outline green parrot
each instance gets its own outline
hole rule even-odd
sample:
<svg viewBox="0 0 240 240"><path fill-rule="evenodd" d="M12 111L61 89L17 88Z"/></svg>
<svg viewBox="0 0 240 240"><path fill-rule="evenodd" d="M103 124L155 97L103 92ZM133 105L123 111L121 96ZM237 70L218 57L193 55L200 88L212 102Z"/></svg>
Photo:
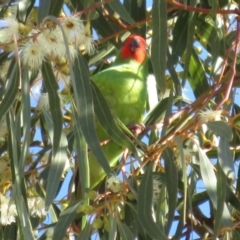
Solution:
<svg viewBox="0 0 240 240"><path fill-rule="evenodd" d="M113 114L117 117L127 126L130 124L135 124L141 122L146 104L147 92L147 88L146 83L148 71L148 65L146 45L146 41L141 36L135 35L130 35L125 41L122 47L116 57L115 61L111 67L96 74L90 77L97 86L105 98ZM92 154L89 153L90 184L91 190L107 175ZM105 155L111 167L116 164L123 151L123 147L112 140L102 146ZM110 138L100 125L96 120L96 130L100 143Z"/></svg>

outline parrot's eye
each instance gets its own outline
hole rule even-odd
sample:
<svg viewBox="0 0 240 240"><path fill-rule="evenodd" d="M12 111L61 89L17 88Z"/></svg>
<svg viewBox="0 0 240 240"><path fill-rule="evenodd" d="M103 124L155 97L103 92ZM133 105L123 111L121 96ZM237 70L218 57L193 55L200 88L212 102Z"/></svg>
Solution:
<svg viewBox="0 0 240 240"><path fill-rule="evenodd" d="M140 44L140 40L137 38L133 38L132 40L131 38L130 44L130 48L134 50L134 49L139 48L141 43Z"/></svg>

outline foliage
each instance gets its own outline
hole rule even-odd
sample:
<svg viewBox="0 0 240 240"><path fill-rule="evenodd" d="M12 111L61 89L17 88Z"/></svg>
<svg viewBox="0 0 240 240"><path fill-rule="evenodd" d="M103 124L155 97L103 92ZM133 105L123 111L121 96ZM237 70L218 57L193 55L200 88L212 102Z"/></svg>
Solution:
<svg viewBox="0 0 240 240"><path fill-rule="evenodd" d="M173 0L159 1L133 0L113 1L83 0L40 0L38 5L33 0L1 1L0 60L0 138L0 213L1 239L88 239L95 234L101 239L190 239L193 233L201 239L239 239L240 207L239 195L240 189L239 175L240 137L239 117L240 111L238 92L240 64L239 58L240 22L240 11L236 2L229 0L177 1ZM119 123L120 131L128 136L131 142L122 140L127 146L117 164L111 171L105 157L96 157L106 172L106 177L95 189L89 189L89 174L87 152L95 146L95 156L102 156L101 148L94 127L93 105L99 106L97 92L90 84L90 76L109 66L112 58L130 33L140 34L148 40L150 54L148 101L142 127L134 130ZM99 119L109 112L108 106L104 104L102 112L96 111ZM209 203L210 214L200 206L204 203Z"/></svg>

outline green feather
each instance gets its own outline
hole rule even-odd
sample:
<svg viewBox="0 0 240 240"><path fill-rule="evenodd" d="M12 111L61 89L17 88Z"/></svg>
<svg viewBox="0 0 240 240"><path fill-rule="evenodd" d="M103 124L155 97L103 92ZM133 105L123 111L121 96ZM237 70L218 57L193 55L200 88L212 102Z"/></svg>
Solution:
<svg viewBox="0 0 240 240"><path fill-rule="evenodd" d="M125 125L137 123L141 122L146 104L147 90L146 84L147 72L147 58L144 63L140 64L132 60L127 60L122 64L118 60L118 65L115 65L91 77L91 78L97 86L105 98L113 114L119 118ZM89 153L90 182L91 188L95 187L106 175L101 167L91 153ZM102 147L106 157L108 159L110 166L114 166L117 162L123 151L123 148L112 140ZM96 129L100 142L110 138L100 125L96 121Z"/></svg>

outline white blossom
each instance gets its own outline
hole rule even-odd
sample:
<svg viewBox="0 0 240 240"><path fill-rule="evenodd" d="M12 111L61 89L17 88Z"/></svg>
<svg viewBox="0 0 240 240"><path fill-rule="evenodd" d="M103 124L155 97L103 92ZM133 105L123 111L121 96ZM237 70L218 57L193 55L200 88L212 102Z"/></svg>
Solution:
<svg viewBox="0 0 240 240"><path fill-rule="evenodd" d="M77 52L76 47L70 44L69 43L68 47L70 55L70 61L73 61L77 55ZM67 51L66 47L64 43L60 44L59 47L58 52L59 56L64 57L68 56L67 55ZM56 57L58 57L57 54Z"/></svg>
<svg viewBox="0 0 240 240"><path fill-rule="evenodd" d="M122 181L116 176L110 176L112 177L108 178L107 183L107 188L113 192L115 193L123 191L124 187L124 185Z"/></svg>
<svg viewBox="0 0 240 240"><path fill-rule="evenodd" d="M1 21L0 20L0 25L4 27L0 30L0 42L6 43L12 40L14 35L15 35L17 39L19 36L19 25L18 21L14 18L7 18Z"/></svg>
<svg viewBox="0 0 240 240"><path fill-rule="evenodd" d="M29 66L31 69L36 70L40 68L45 57L43 49L43 45L42 47L37 41L30 40L25 44L23 45L21 49L22 49L21 55L23 62L23 63L25 66Z"/></svg>
<svg viewBox="0 0 240 240"><path fill-rule="evenodd" d="M3 225L10 225L12 223L16 222L16 220L15 218L17 214L17 212L15 204L11 203L10 205L10 198L6 197L2 195L0 195L0 215L1 213L0 222Z"/></svg>
<svg viewBox="0 0 240 240"><path fill-rule="evenodd" d="M45 208L45 204L44 200L40 197L31 197L27 199L28 201L28 206L30 211L30 215L34 217L45 217L47 213Z"/></svg>
<svg viewBox="0 0 240 240"><path fill-rule="evenodd" d="M36 109L36 111L49 111L50 109L49 97L48 93L42 93L39 98L38 103ZM59 98L60 102L61 107L62 105L62 95L58 93Z"/></svg>
<svg viewBox="0 0 240 240"><path fill-rule="evenodd" d="M91 55L92 54L94 53L95 49L95 43L92 37L93 36L91 36L87 34L83 34L83 36L80 42L81 43L81 47L83 47L87 53Z"/></svg>
<svg viewBox="0 0 240 240"><path fill-rule="evenodd" d="M203 110L197 115L199 115L199 119L201 123L205 123L213 121L221 120L221 116L222 110L214 110L216 111L209 109L205 109L207 110Z"/></svg>
<svg viewBox="0 0 240 240"><path fill-rule="evenodd" d="M78 16L73 16L75 17L68 17L63 20L61 24L63 28L69 43L72 44L72 43L77 44L81 38L82 37L80 37L84 30L84 27L82 21Z"/></svg>
<svg viewBox="0 0 240 240"><path fill-rule="evenodd" d="M183 156L185 164L188 165L191 161L192 155L193 155L191 150L187 149L183 149ZM179 153L176 159L176 162L178 166L179 166L183 165L181 164L182 160L181 162L181 157Z"/></svg>
<svg viewBox="0 0 240 240"><path fill-rule="evenodd" d="M62 42L62 35L60 32L60 31L54 29L54 30L45 29L38 35L37 39L38 43L42 46L43 50L43 52L51 57L51 55L55 55L56 56L61 57L61 52L60 50Z"/></svg>
<svg viewBox="0 0 240 240"><path fill-rule="evenodd" d="M38 111L49 111L50 109L49 98L48 93L42 93L38 101L38 103L36 109Z"/></svg>

